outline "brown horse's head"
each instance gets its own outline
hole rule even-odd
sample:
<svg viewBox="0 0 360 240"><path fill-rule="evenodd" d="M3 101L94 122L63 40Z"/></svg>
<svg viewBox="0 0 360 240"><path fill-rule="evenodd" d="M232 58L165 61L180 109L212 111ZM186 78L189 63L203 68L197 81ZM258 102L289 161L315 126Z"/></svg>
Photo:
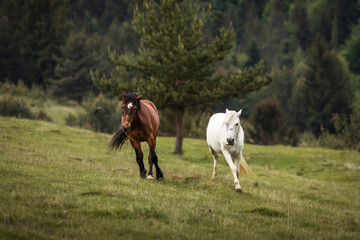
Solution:
<svg viewBox="0 0 360 240"><path fill-rule="evenodd" d="M127 93L124 89L122 92L123 99L122 106L122 120L123 128L125 133L131 130L131 125L136 115L136 113L140 108L140 101L143 97L143 95L139 95L139 96L134 93Z"/></svg>

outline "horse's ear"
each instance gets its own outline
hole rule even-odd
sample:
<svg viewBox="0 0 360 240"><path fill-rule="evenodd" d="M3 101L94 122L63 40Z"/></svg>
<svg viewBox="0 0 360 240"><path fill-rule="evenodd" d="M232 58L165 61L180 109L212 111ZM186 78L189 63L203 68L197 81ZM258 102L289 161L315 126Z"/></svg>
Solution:
<svg viewBox="0 0 360 240"><path fill-rule="evenodd" d="M226 107L226 113L225 111L226 115L229 111Z"/></svg>
<svg viewBox="0 0 360 240"><path fill-rule="evenodd" d="M127 94L125 90L122 90L122 94L123 100L125 98Z"/></svg>
<svg viewBox="0 0 360 240"><path fill-rule="evenodd" d="M240 109L237 113L237 117L241 117L240 116L242 112L242 109Z"/></svg>
<svg viewBox="0 0 360 240"><path fill-rule="evenodd" d="M139 100L143 99L144 95L142 94L138 96L137 95L136 99Z"/></svg>

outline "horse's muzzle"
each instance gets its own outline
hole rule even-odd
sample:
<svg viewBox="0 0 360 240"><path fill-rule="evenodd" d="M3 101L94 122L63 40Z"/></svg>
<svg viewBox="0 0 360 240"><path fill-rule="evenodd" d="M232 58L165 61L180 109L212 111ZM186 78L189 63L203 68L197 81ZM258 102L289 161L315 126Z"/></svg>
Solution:
<svg viewBox="0 0 360 240"><path fill-rule="evenodd" d="M123 126L124 132L126 133L130 131L131 127L132 126L127 127L127 128Z"/></svg>
<svg viewBox="0 0 360 240"><path fill-rule="evenodd" d="M234 139L232 138L227 138L228 145L232 145L230 146L234 145Z"/></svg>

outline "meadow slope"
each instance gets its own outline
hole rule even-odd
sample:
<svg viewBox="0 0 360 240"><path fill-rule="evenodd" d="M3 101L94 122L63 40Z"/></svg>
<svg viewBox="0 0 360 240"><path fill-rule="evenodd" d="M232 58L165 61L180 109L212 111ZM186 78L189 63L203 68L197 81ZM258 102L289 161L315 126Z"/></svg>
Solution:
<svg viewBox="0 0 360 240"><path fill-rule="evenodd" d="M268 147L251 145L245 145L244 156L252 170L250 177L239 177L244 194L239 194L234 191L232 175L223 157L219 161L217 181L211 180L213 162L204 140L184 139L184 156L172 155L175 138L158 137L157 152L165 178L161 181L149 181L140 179L134 153L129 144L125 144L120 153L107 152L107 145L112 135L103 134L39 121L0 117L0 239L360 239L360 153L353 151L338 151L322 149L275 146ZM145 162L147 162L147 146L143 145Z"/></svg>

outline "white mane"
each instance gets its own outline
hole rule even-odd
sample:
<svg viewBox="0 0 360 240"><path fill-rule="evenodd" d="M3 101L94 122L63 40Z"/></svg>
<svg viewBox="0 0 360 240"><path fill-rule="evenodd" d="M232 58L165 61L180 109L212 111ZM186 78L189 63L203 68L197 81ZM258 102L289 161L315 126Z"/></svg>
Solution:
<svg viewBox="0 0 360 240"><path fill-rule="evenodd" d="M235 111L231 111L227 110L226 114L225 112L226 115L224 119L223 125L224 124L229 124L233 122L237 116L237 112Z"/></svg>

